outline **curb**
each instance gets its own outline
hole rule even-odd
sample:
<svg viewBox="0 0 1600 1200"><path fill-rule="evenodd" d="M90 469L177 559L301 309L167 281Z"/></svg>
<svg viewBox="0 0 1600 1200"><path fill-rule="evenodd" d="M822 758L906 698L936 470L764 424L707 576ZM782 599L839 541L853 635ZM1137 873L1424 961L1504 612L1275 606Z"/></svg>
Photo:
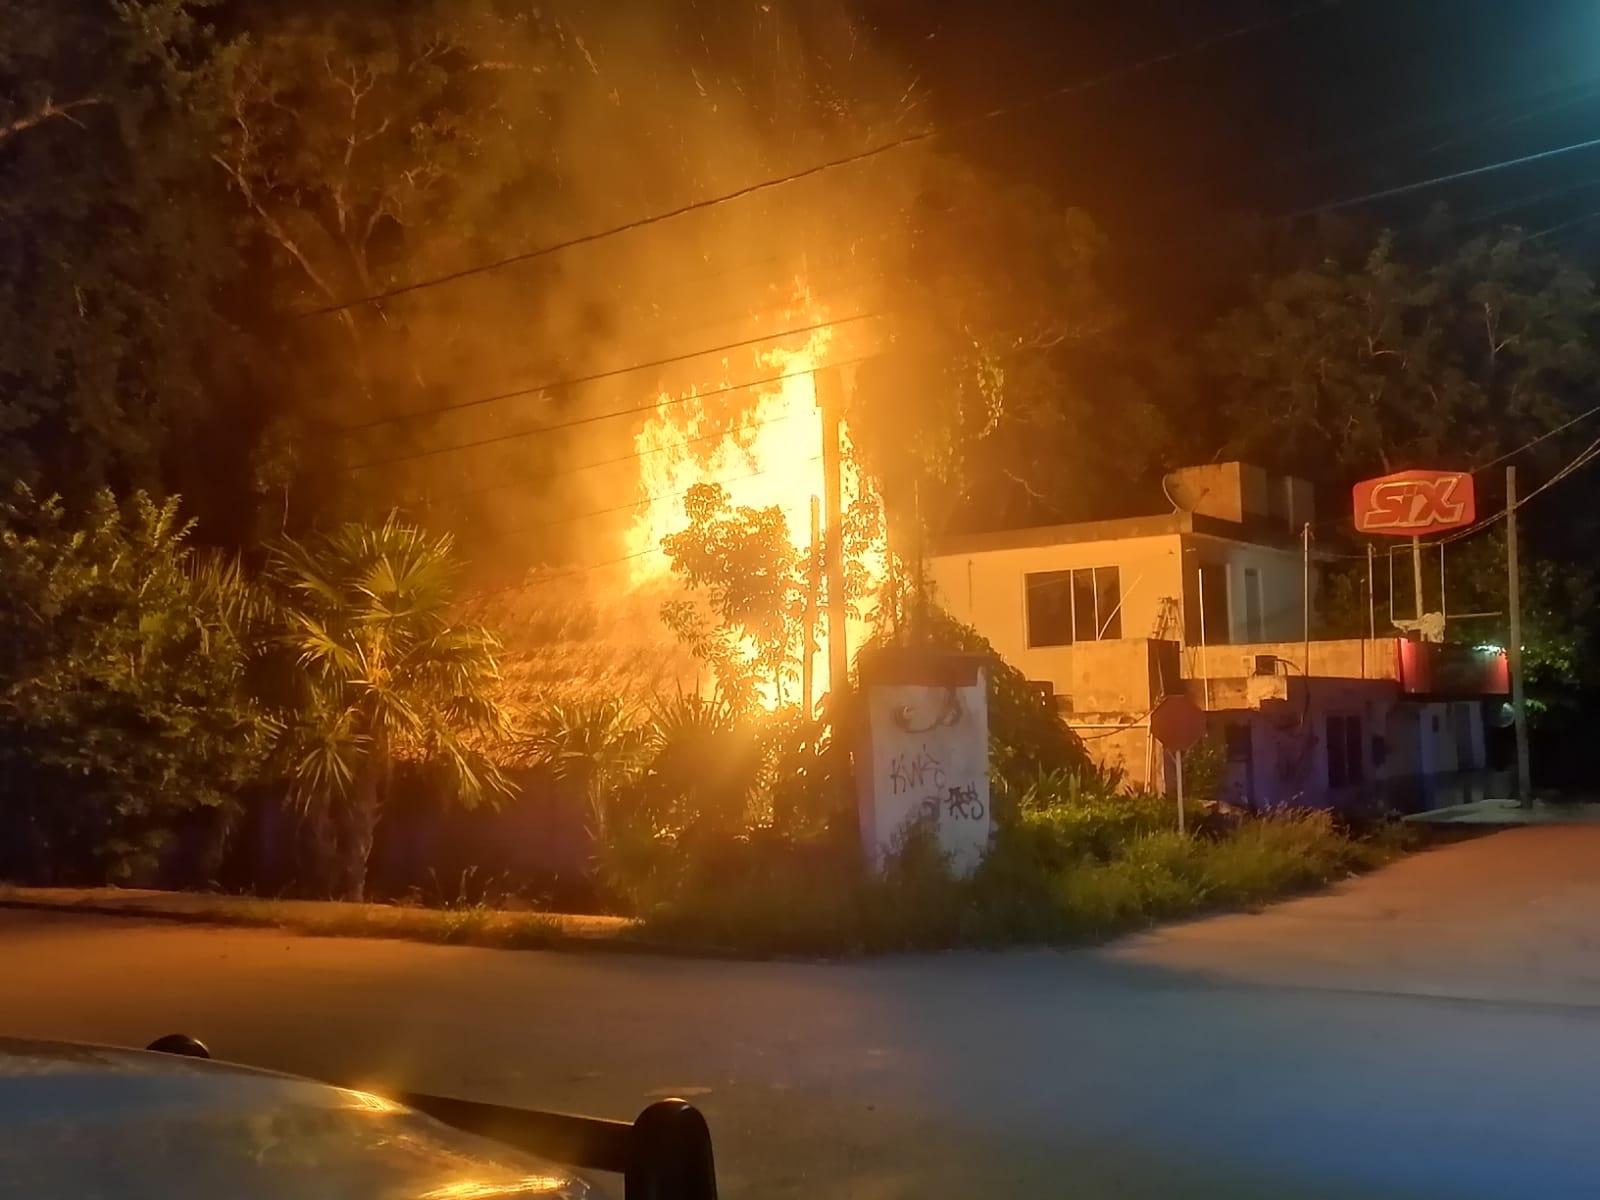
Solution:
<svg viewBox="0 0 1600 1200"><path fill-rule="evenodd" d="M238 929L252 929L307 937L404 941L433 946L458 946L512 952L534 952L616 954L726 961L769 961L771 956L728 947L698 946L619 936L586 937L579 935L551 933L548 940L524 945L507 944L505 939L492 936L431 937L401 928L386 930L381 927L348 931L299 927L292 921L279 922L238 918L222 912L203 912L127 906L90 901L66 903L0 896L0 911L4 909L72 915L86 915Z"/></svg>

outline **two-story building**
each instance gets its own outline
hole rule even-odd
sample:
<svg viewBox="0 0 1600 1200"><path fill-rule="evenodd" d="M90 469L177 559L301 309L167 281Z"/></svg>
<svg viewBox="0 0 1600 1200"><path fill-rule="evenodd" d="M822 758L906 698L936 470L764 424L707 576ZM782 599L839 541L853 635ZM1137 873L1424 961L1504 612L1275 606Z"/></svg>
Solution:
<svg viewBox="0 0 1600 1200"><path fill-rule="evenodd" d="M1034 528L949 539L935 547L929 564L941 605L984 635L1002 655L1048 692L1099 763L1123 770L1131 781L1163 786L1169 774L1166 757L1150 737L1148 716L1163 696L1183 691L1211 715L1212 730L1226 746L1229 769L1224 798L1252 805L1334 803L1376 794L1408 810L1475 797L1488 788L1485 712L1499 713L1508 689L1503 651L1385 637L1329 640L1312 637L1320 558L1305 530L1314 520L1312 487L1238 462L1179 470L1164 482L1170 511L1152 516Z"/></svg>

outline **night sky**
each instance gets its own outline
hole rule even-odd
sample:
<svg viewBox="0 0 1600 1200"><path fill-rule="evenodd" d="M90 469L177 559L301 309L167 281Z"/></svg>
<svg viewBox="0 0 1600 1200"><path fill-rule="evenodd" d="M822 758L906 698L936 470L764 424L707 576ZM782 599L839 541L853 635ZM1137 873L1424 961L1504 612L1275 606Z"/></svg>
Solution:
<svg viewBox="0 0 1600 1200"><path fill-rule="evenodd" d="M1224 210L1287 213L1600 136L1600 4L1592 0L1338 0L1320 5L1294 0L984 0L865 0L880 34L914 64L941 118L948 121L1116 70L1250 24L1279 19L1269 27L985 125L962 146L1011 174L1040 181L1094 213L1116 242L1182 243ZM1351 210L1388 223L1416 222L1437 202L1447 202L1459 218L1514 221L1533 231L1600 210L1599 148ZM1592 248L1599 218L1558 231L1556 235Z"/></svg>

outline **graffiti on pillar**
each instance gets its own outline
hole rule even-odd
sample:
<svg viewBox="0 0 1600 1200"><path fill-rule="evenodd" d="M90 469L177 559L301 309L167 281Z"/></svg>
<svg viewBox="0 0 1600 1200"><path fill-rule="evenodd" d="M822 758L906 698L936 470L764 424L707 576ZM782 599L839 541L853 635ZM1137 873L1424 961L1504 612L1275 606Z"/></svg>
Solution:
<svg viewBox="0 0 1600 1200"><path fill-rule="evenodd" d="M943 763L929 751L928 745L924 742L915 754L899 753L891 759L888 773L892 794L897 796L928 787L941 790L944 786L945 773Z"/></svg>
<svg viewBox="0 0 1600 1200"><path fill-rule="evenodd" d="M915 751L896 754L889 761L887 780L891 794L896 797L920 793L910 809L910 823L937 823L940 819L982 821L988 811L975 783L947 785L945 764L924 743Z"/></svg>
<svg viewBox="0 0 1600 1200"><path fill-rule="evenodd" d="M863 797L863 841L874 861L881 863L912 827L929 831L957 874L973 871L984 855L992 831L988 773L987 684L981 675L973 684L954 688L939 684L888 684L868 689L869 744L859 779Z"/></svg>

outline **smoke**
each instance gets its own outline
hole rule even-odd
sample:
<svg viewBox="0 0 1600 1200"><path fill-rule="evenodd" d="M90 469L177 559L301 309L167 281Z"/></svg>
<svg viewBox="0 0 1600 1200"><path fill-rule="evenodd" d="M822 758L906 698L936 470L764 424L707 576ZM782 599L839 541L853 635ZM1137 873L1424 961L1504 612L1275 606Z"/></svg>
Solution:
<svg viewBox="0 0 1600 1200"><path fill-rule="evenodd" d="M602 626L637 626L639 646L661 637L656 594L626 600L627 573L603 568L626 555L643 473L634 442L657 400L770 376L770 345L731 350L579 384L540 387L775 334L820 319L886 311L921 160L900 151L705 210L325 319L316 334L323 408L342 406L366 427L342 452L366 507L397 503L456 533L480 583L502 588L535 569L570 573L558 591ZM509 17L488 3L441 0L413 7L400 23L401 60L454 76L446 81L419 69L375 96L364 115L371 189L396 211L375 225L362 271L346 271L338 287L348 295L582 237L855 152L922 124L914 81L875 49L845 5L827 0L666 0L646 5L561 0ZM751 394L731 390L696 408L694 453L715 460L719 420L733 431ZM834 332L829 357L852 358L875 348L886 327L862 320ZM410 87L435 87L433 127L420 127ZM350 90L336 69L325 89L330 107ZM546 644L582 645L565 625ZM397 139L394 115L410 119L413 131ZM387 36L358 25L345 39ZM542 684L562 671L533 672Z"/></svg>

